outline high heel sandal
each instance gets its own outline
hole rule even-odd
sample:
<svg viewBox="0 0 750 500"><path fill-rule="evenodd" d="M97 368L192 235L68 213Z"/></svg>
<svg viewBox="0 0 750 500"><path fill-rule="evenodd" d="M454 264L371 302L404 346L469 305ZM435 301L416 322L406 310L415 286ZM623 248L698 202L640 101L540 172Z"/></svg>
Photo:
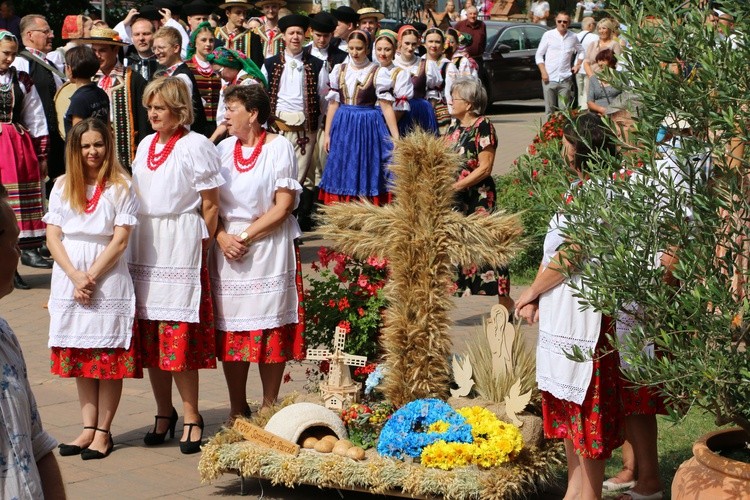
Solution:
<svg viewBox="0 0 750 500"><path fill-rule="evenodd" d="M81 454L83 450L88 447L82 447L75 445L61 443L58 446L60 456L72 456ZM84 426L83 429L91 429L96 430L96 426Z"/></svg>
<svg viewBox="0 0 750 500"><path fill-rule="evenodd" d="M95 431L106 433L108 435L109 439L105 452L101 452L90 448L87 448L81 451L81 456L82 460L102 459L107 457L111 452L114 446L113 438L110 431L103 429L95 428Z"/></svg>
<svg viewBox="0 0 750 500"><path fill-rule="evenodd" d="M196 423L184 423L184 426L188 426L188 440L180 442L180 449L181 453L186 454L192 454L200 452L200 447L202 443L202 438L203 434L204 424L202 417L199 415L200 422ZM191 441L190 437L193 427L198 427L201 431L199 439L195 441Z"/></svg>
<svg viewBox="0 0 750 500"><path fill-rule="evenodd" d="M167 434L169 432L170 438L174 438L178 415L173 406L172 411L172 415L168 417L156 415L155 418L154 431L149 431L144 437L144 443L148 446L158 445L164 443ZM162 433L155 432L158 426L158 423L160 419L169 421L169 426L167 430Z"/></svg>

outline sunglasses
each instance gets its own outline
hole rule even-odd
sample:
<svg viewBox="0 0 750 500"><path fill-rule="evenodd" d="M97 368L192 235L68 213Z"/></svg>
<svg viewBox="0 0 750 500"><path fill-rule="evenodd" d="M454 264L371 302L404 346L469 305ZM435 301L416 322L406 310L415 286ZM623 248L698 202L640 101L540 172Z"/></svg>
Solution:
<svg viewBox="0 0 750 500"><path fill-rule="evenodd" d="M569 24L570 22L571 21L563 20L557 20L556 23L559 24Z"/></svg>

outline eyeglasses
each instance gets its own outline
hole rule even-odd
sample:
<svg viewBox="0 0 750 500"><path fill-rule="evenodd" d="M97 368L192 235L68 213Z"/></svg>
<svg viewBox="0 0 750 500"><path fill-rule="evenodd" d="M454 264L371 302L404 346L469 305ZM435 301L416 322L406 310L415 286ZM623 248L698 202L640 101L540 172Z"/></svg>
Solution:
<svg viewBox="0 0 750 500"><path fill-rule="evenodd" d="M40 32L47 36L50 34L54 33L54 31L50 29L30 29L29 32Z"/></svg>

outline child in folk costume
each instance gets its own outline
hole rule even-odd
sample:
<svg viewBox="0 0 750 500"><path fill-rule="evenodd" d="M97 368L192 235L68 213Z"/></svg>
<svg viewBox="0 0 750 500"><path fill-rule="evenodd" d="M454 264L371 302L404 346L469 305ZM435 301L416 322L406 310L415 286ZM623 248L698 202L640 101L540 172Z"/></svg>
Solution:
<svg viewBox="0 0 750 500"><path fill-rule="evenodd" d="M394 105L397 100L390 71L368 60L369 34L360 30L355 30L348 37L349 61L334 67L330 80L331 89L327 97L329 103L325 133L326 149L330 154L321 180L319 198L325 203L344 202L361 197L369 198L374 204L382 204L389 201L387 164L391 161L392 139L397 139L399 135Z"/></svg>
<svg viewBox="0 0 750 500"><path fill-rule="evenodd" d="M402 135L407 133L418 126L426 131L438 134L438 127L434 108L426 99L428 89L439 87L441 79L440 74L436 65L428 65L426 58L420 58L416 52L420 44L420 37L418 32L412 25L404 25L398 31L399 53L395 59L395 64L410 74L414 93L409 102L410 110L399 121L399 130Z"/></svg>
<svg viewBox="0 0 750 500"><path fill-rule="evenodd" d="M137 225L138 198L127 174L116 158L114 142L109 126L98 118L88 118L77 123L69 132L66 156L67 174L58 178L50 196L49 211L44 218L47 225L47 243L54 260L49 303L50 323L49 345L52 350L52 372L62 377L75 377L82 411L83 431L73 442L59 445L61 456L80 455L84 460L105 458L114 448L110 429L121 396L123 378L142 378L142 370L133 333L135 306L134 288L124 255L132 227Z"/></svg>
<svg viewBox="0 0 750 500"><path fill-rule="evenodd" d="M214 70L211 63L206 57L214 51L215 40L213 29L208 21L199 24L190 36L185 62L191 71L197 85L204 107L207 124L207 132L210 136L216 129L218 122L217 117L222 87L221 78Z"/></svg>

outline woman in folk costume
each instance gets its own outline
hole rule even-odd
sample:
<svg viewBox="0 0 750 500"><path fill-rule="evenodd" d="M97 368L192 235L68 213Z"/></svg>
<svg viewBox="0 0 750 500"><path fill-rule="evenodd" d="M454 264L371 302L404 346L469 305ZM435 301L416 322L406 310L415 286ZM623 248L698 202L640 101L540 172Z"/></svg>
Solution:
<svg viewBox="0 0 750 500"><path fill-rule="evenodd" d="M159 64L159 69L154 76L174 76L180 79L186 86L192 102L194 122L190 125L190 129L209 138L207 119L203 103L197 83L189 66L183 62L180 55L182 39L178 29L168 26L163 26L154 33L153 40L153 51Z"/></svg>
<svg viewBox="0 0 750 500"><path fill-rule="evenodd" d="M478 79L478 67L475 61L470 57L466 51L467 47L471 45L472 39L470 34L459 32L453 28L446 29L446 57L450 59L458 71L457 76L470 76Z"/></svg>
<svg viewBox="0 0 750 500"><path fill-rule="evenodd" d="M390 79L393 85L393 94L394 98L393 107L397 121L401 119L403 115L409 111L410 107L409 102L413 95L413 89L412 80L409 72L394 64L394 60L398 45L397 34L391 30L384 29L378 31L373 47L373 51L375 54L376 61L381 67L381 71L388 71Z"/></svg>
<svg viewBox="0 0 750 500"><path fill-rule="evenodd" d="M49 346L52 350L52 372L64 378L75 377L82 414L83 431L73 442L59 445L61 456L80 455L84 460L105 458L112 451L113 442L110 430L120 399L124 378L142 378L142 372L136 340L133 335L135 296L125 254L132 228L137 224L138 198L127 173L116 158L114 140L108 124L96 118L87 118L77 123L69 132L66 153L66 175L59 177L50 195L49 210L44 219L47 224L47 243L56 264L53 269L49 302L50 324Z"/></svg>
<svg viewBox="0 0 750 500"><path fill-rule="evenodd" d="M457 75L457 70L444 55L445 45L445 34L438 28L428 28L424 34L424 44L427 50L424 58L427 62L427 73L436 74L440 77L434 81L432 86L427 89L427 99L432 104L440 132L444 134L451 120L448 104L451 89L450 85Z"/></svg>
<svg viewBox="0 0 750 500"><path fill-rule="evenodd" d="M206 117L208 134L210 137L217 128L217 112L219 108L222 85L221 79L207 59L214 49L215 41L213 29L208 21L198 24L195 30L191 33L186 55L186 63L192 73L202 100Z"/></svg>
<svg viewBox="0 0 750 500"><path fill-rule="evenodd" d="M224 90L231 85L251 85L260 84L266 86L267 82L262 72L253 61L240 52L223 47L219 47L205 57L221 80L222 86L219 95L217 114L217 129L211 137L212 142L216 143L224 137L227 131L224 121L225 110L224 99Z"/></svg>
<svg viewBox="0 0 750 500"><path fill-rule="evenodd" d="M20 231L19 244L23 250L31 250L45 265L40 264L33 267L51 267L36 251L44 240L45 226L42 220L43 214L42 173L40 167L40 162L46 162L46 143L48 131L40 98L28 73L17 71L12 65L18 51L18 42L15 36L6 30L0 30L0 155L3 159L0 163L0 184L4 184L8 192L8 202L14 210ZM14 282L14 287L29 290L29 286L16 271Z"/></svg>
<svg viewBox="0 0 750 500"><path fill-rule="evenodd" d="M216 368L213 310L207 266L207 249L216 230L218 212L219 188L224 182L220 174L220 162L215 146L205 137L186 128L193 120L193 108L187 88L181 79L174 77L157 78L147 86L143 99L155 134L146 137L139 145L133 165L133 182L141 199L137 228L132 235L130 268L136 291L136 311L143 364L147 368L158 410L154 427L143 439L148 446L163 443L168 432L173 438L178 416L172 405L172 379L176 384L183 402L184 421L180 449L185 454L199 452L203 430L203 421L198 411L199 368Z"/></svg>
<svg viewBox="0 0 750 500"><path fill-rule="evenodd" d="M319 199L326 204L355 200L362 197L370 199L374 204L383 204L389 201L387 165L390 161L393 145L392 139L399 139L399 134L394 107L394 84L391 78L391 72L370 61L367 56L370 39L369 34L360 30L354 30L348 37L349 61L335 66L330 77L330 91L326 97L328 105L325 135L325 146L329 154L327 162L321 181Z"/></svg>
<svg viewBox="0 0 750 500"><path fill-rule="evenodd" d="M441 79L438 67L434 65L428 65L426 58L420 58L416 52L420 44L420 37L418 32L412 25L404 25L398 31L399 53L395 59L395 64L410 74L414 93L409 102L410 109L398 122L400 134L404 135L418 126L427 131L437 135L438 127L434 108L426 98L428 89L439 87Z"/></svg>
<svg viewBox="0 0 750 500"><path fill-rule="evenodd" d="M622 445L624 424L621 403L619 355L612 348L607 336L614 333L615 322L589 306L582 308L572 283L580 284L580 277L576 275L566 278L568 264L563 231L566 226L575 222L566 218L563 212L553 216L544 242L542 262L534 282L517 300L515 312L530 323L539 320L539 337L537 347L537 381L542 392L543 425L545 437L564 439L568 468L567 494L583 498L601 498L606 460L610 457L613 450ZM608 136L597 115L586 114L565 126L563 139L564 157L580 180L574 184L570 193L585 182L587 163L591 160L596 161L593 153L599 149L615 154L614 142ZM567 354L579 348L587 360L570 360Z"/></svg>
<svg viewBox="0 0 750 500"><path fill-rule="evenodd" d="M302 187L297 180L297 163L292 144L283 136L268 133L263 127L270 115L270 100L262 85L232 85L226 91L226 123L230 136L218 145L222 166L222 175L227 182L220 189L220 215L211 275L216 307L217 353L222 362L230 397L230 417L250 414L246 396L246 387L250 363L257 363L263 390L263 408L270 407L276 401L287 361L305 359L301 266L296 239L302 235L292 211L298 206Z"/></svg>

